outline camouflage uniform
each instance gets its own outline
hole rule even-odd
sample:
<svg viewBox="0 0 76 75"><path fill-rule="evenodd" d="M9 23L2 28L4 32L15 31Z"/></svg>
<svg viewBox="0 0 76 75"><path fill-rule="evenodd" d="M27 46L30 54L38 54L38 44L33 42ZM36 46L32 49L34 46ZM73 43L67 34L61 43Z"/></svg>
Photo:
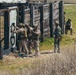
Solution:
<svg viewBox="0 0 76 75"><path fill-rule="evenodd" d="M20 28L14 32L18 33L19 37L18 35L19 39L19 51L21 54L22 50L23 47L23 49L25 54L28 54L27 41L27 31L24 27L23 29L23 25L22 24L21 28Z"/></svg>
<svg viewBox="0 0 76 75"><path fill-rule="evenodd" d="M33 45L34 45L35 52L35 56L38 56L40 54L39 51L39 42L40 30L39 31L38 26L34 26L34 28L32 32Z"/></svg>
<svg viewBox="0 0 76 75"><path fill-rule="evenodd" d="M61 28L59 27L59 23L57 22L55 23L56 27L54 33L54 51L56 54L56 48L58 48L57 52L60 53L60 45L61 33Z"/></svg>
<svg viewBox="0 0 76 75"><path fill-rule="evenodd" d="M28 46L29 54L32 54L32 32L33 28L29 26L27 26L27 34L28 42Z"/></svg>
<svg viewBox="0 0 76 75"><path fill-rule="evenodd" d="M66 18L66 14L65 16L66 12L64 12L64 33L65 35L65 31L66 19L65 21Z"/></svg>
<svg viewBox="0 0 76 75"><path fill-rule="evenodd" d="M70 31L71 36L73 31L72 28L72 23L70 17L66 23L65 32L66 35L68 32L69 29Z"/></svg>

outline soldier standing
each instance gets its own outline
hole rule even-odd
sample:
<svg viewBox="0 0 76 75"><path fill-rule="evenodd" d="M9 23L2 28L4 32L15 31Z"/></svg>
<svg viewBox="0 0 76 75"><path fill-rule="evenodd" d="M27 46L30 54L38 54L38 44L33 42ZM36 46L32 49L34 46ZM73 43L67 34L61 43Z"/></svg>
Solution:
<svg viewBox="0 0 76 75"><path fill-rule="evenodd" d="M56 53L56 48L58 48L57 52L60 53L60 41L62 37L61 34L61 29L59 25L59 22L57 20L55 23L56 27L54 33L54 53Z"/></svg>
<svg viewBox="0 0 76 75"><path fill-rule="evenodd" d="M27 27L27 34L28 42L28 46L29 54L32 54L32 30L34 29L27 24L24 25Z"/></svg>
<svg viewBox="0 0 76 75"><path fill-rule="evenodd" d="M39 49L39 43L40 31L38 28L38 25L36 24L33 29L32 34L33 43L35 51L35 56L38 56L40 54Z"/></svg>
<svg viewBox="0 0 76 75"><path fill-rule="evenodd" d="M24 25L22 24L20 24L20 28L18 30L14 31L12 31L18 33L19 37L18 35L19 39L19 52L21 56L22 51L22 47L26 56L28 54L27 43L27 30L26 30Z"/></svg>
<svg viewBox="0 0 76 75"><path fill-rule="evenodd" d="M64 12L64 33L65 35L65 31L66 19L66 12Z"/></svg>
<svg viewBox="0 0 76 75"><path fill-rule="evenodd" d="M71 36L73 31L72 27L72 23L70 18L69 17L66 23L65 33L67 34L68 32L69 29L70 31Z"/></svg>

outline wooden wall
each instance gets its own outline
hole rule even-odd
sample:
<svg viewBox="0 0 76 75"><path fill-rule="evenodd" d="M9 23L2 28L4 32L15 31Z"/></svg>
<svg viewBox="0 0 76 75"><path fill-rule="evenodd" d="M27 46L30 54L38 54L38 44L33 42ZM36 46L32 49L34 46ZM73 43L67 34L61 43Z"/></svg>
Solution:
<svg viewBox="0 0 76 75"><path fill-rule="evenodd" d="M76 0L63 0L65 4L66 3L76 3ZM62 1L60 0L47 0L47 2L51 2L58 1ZM45 1L43 0L29 0L32 1Z"/></svg>

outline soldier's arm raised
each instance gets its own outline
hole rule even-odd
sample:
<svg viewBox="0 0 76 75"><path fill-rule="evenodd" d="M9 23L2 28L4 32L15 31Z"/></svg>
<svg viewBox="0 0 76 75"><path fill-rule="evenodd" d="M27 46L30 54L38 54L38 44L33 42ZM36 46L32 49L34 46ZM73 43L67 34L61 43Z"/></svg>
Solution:
<svg viewBox="0 0 76 75"><path fill-rule="evenodd" d="M32 27L26 24L25 24L27 27L28 28L32 31L34 29Z"/></svg>
<svg viewBox="0 0 76 75"><path fill-rule="evenodd" d="M18 29L20 30L13 31L11 32L17 33L22 32L22 29Z"/></svg>
<svg viewBox="0 0 76 75"><path fill-rule="evenodd" d="M24 31L22 30L24 29L20 29L15 32L17 33Z"/></svg>
<svg viewBox="0 0 76 75"><path fill-rule="evenodd" d="M39 35L40 35L40 30L35 31L37 32L33 32L34 34Z"/></svg>

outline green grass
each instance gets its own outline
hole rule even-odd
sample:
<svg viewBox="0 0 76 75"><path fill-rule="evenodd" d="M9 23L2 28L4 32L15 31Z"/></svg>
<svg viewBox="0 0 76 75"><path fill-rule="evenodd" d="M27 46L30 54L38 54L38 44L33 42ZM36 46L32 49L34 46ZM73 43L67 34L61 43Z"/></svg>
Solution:
<svg viewBox="0 0 76 75"><path fill-rule="evenodd" d="M43 40L45 41L43 42L41 42L40 45L40 50L51 50L53 45L53 38L47 38Z"/></svg>
<svg viewBox="0 0 76 75"><path fill-rule="evenodd" d="M73 19L72 20L74 32L76 32L76 4L72 5L65 5L64 9L66 13L66 20L69 18Z"/></svg>
<svg viewBox="0 0 76 75"><path fill-rule="evenodd" d="M66 13L66 22L68 18L71 18L72 19L73 29L73 35L70 35L70 32L68 32L68 35L63 35L62 41L61 42L61 46L64 47L66 45L73 43L76 37L75 33L76 35L76 5L75 4L69 5L70 4L65 4L64 6L64 10ZM48 38L50 39L46 38L43 43L40 43L40 50L49 50L53 49L53 40L54 42L53 38Z"/></svg>
<svg viewBox="0 0 76 75"><path fill-rule="evenodd" d="M65 4L64 9L66 13L66 20L70 17L71 17L73 25L73 35L70 35L68 32L68 35L63 35L63 37L61 43L61 47L65 47L65 46L70 44L73 43L76 37L76 5L66 5ZM27 65L29 64L31 68L32 67L34 66L32 65L34 61L38 60L37 59L33 59L29 58L29 60L27 59L21 60L23 59L18 59L10 61L6 60L8 61L0 61L0 70L4 71L4 70L8 69L6 70L13 70L20 69L24 67L28 67L26 68L30 67ZM43 41L45 42L40 43L40 51L43 50L52 50L53 48L54 43L53 45L54 39L52 38L47 38ZM27 62L27 60L28 60L28 61Z"/></svg>

